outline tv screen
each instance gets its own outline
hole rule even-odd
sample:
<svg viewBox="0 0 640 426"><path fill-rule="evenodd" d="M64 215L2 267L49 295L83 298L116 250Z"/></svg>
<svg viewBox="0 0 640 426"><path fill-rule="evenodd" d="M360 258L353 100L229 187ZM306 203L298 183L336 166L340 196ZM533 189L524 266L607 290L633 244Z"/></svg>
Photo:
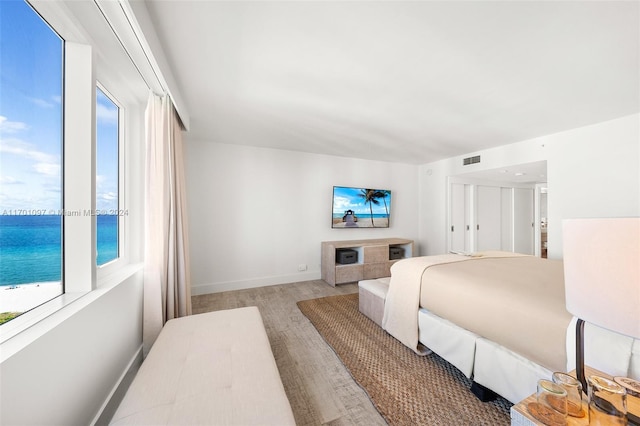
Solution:
<svg viewBox="0 0 640 426"><path fill-rule="evenodd" d="M333 186L332 228L388 228L391 205L391 191L387 190L337 186Z"/></svg>

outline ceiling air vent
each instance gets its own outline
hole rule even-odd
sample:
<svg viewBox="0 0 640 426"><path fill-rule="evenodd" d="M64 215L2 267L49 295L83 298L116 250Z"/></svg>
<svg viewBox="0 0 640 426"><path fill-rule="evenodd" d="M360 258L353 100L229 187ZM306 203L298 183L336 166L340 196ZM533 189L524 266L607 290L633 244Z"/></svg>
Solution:
<svg viewBox="0 0 640 426"><path fill-rule="evenodd" d="M479 155L477 156L465 158L463 160L463 165L468 165L478 163L480 162L480 157Z"/></svg>

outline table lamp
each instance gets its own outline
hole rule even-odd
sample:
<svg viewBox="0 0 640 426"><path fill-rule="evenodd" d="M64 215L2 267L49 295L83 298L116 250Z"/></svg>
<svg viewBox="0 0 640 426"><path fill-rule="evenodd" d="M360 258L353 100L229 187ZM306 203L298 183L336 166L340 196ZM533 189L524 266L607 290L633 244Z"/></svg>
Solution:
<svg viewBox="0 0 640 426"><path fill-rule="evenodd" d="M588 322L617 333L640 339L640 218L599 218L597 219L568 219L563 222L563 254L566 306L568 312L578 318L576 328L576 376L586 391L587 385L584 375L584 321Z"/></svg>

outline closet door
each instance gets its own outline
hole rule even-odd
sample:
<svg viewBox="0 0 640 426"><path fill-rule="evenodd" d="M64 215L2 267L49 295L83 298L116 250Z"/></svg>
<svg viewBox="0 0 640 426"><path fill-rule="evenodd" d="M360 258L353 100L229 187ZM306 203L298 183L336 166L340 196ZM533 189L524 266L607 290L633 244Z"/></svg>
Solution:
<svg viewBox="0 0 640 426"><path fill-rule="evenodd" d="M469 216L469 208L468 204L469 194L469 185L453 183L450 188L450 210L449 251L465 252L469 252L469 241L467 227Z"/></svg>
<svg viewBox="0 0 640 426"><path fill-rule="evenodd" d="M514 215L513 219L514 239L514 251L518 253L529 254L534 255L534 190L527 188L514 188Z"/></svg>
<svg viewBox="0 0 640 426"><path fill-rule="evenodd" d="M499 187L477 185L476 190L476 222L475 226L476 236L476 246L475 250L479 251L486 250L500 250L502 245L501 231L502 227L502 221L501 214L502 210L501 195L501 188Z"/></svg>
<svg viewBox="0 0 640 426"><path fill-rule="evenodd" d="M502 207L501 212L501 250L512 252L513 250L513 188L509 187L501 187L501 203Z"/></svg>

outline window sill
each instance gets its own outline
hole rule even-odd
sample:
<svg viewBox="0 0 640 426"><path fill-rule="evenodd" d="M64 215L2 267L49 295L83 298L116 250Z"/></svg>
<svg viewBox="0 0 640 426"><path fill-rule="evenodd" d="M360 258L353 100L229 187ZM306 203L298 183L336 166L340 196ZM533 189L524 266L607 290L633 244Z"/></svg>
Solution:
<svg viewBox="0 0 640 426"><path fill-rule="evenodd" d="M143 263L128 265L104 278L99 281L97 289L86 292L65 293L0 326L0 363L3 362L14 354L48 332L119 284L128 279L143 268Z"/></svg>
<svg viewBox="0 0 640 426"><path fill-rule="evenodd" d="M79 292L75 293L65 293L35 308L28 311L14 319L0 326L0 344L1 344L14 337L55 313L73 302L89 292Z"/></svg>

